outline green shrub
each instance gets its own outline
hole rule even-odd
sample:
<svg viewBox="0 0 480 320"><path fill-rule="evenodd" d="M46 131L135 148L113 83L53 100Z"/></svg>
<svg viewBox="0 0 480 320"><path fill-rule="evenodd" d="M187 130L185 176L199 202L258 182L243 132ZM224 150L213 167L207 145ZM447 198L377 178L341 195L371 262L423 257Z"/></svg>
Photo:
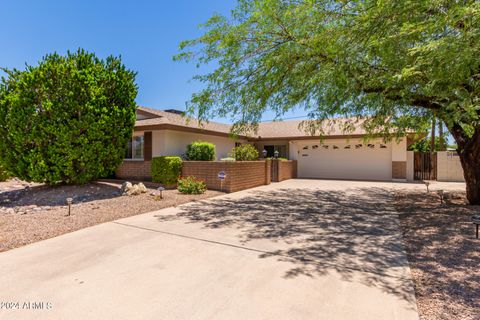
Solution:
<svg viewBox="0 0 480 320"><path fill-rule="evenodd" d="M135 100L138 89L135 83L136 73L127 69L122 63L120 58L110 56L104 60L97 58L94 54L79 50L62 56L56 53L45 56L36 66L27 66L25 70L7 70L7 76L0 78L0 157L4 165L12 175L26 181L45 182L51 184L61 183L80 184L111 174L122 163L125 153L125 148L132 134L135 122L137 106Z"/></svg>
<svg viewBox="0 0 480 320"><path fill-rule="evenodd" d="M186 153L188 160L195 161L210 161L215 160L215 145L211 143L202 141L197 141L192 143L187 146L187 153Z"/></svg>
<svg viewBox="0 0 480 320"><path fill-rule="evenodd" d="M235 161L235 158L231 157L225 157L227 158L222 158L221 161Z"/></svg>
<svg viewBox="0 0 480 320"><path fill-rule="evenodd" d="M181 174L182 162L181 158L176 156L163 156L161 157L154 157L152 160L151 170L152 176L152 181L166 185L172 185L176 184Z"/></svg>
<svg viewBox="0 0 480 320"><path fill-rule="evenodd" d="M233 148L232 153L233 158L234 158L238 161L251 161L258 160L259 156L259 154L257 150L253 145L248 144L244 144Z"/></svg>
<svg viewBox="0 0 480 320"><path fill-rule="evenodd" d="M10 176L6 170L0 165L0 181L6 181Z"/></svg>
<svg viewBox="0 0 480 320"><path fill-rule="evenodd" d="M182 178L178 180L178 191L182 193L189 194L201 194L205 192L207 188L204 182L192 176Z"/></svg>

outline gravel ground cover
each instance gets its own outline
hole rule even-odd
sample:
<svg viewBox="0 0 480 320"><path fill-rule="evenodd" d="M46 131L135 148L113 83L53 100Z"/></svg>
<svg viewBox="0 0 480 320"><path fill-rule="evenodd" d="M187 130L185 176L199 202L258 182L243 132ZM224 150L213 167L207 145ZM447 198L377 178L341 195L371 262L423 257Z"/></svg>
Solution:
<svg viewBox="0 0 480 320"><path fill-rule="evenodd" d="M0 252L98 224L130 216L148 212L189 202L209 198L223 193L215 191L209 191L201 195L184 195L175 190L163 190L163 199L159 200L155 186L151 185L147 193L134 196L122 196L121 188L121 182L101 182L91 183L80 186L57 186L53 187L40 184L33 184L14 179L6 182L0 182ZM67 198L73 198L70 217L68 213Z"/></svg>
<svg viewBox="0 0 480 320"><path fill-rule="evenodd" d="M411 191L402 190L396 192L395 199L396 208L400 214L401 225L408 257L415 286L417 305L422 320L438 320L442 319L455 320L475 320L480 319L480 239L475 239L475 230L471 220L472 214L480 214L480 206L466 206L465 192L459 190L446 192L445 197L445 202L441 203L439 194L435 192Z"/></svg>

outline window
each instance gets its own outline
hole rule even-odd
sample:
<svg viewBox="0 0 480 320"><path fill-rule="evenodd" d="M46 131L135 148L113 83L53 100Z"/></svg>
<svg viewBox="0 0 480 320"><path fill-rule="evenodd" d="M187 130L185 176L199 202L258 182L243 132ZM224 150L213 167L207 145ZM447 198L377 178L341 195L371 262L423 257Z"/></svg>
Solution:
<svg viewBox="0 0 480 320"><path fill-rule="evenodd" d="M128 159L143 160L144 156L144 136L142 135L137 135L139 136L134 136L128 143L126 150L126 154L125 159Z"/></svg>
<svg viewBox="0 0 480 320"><path fill-rule="evenodd" d="M265 145L264 148L267 152L267 157L274 157L274 152L277 151L279 152L279 157L283 158L287 158L287 150L286 145ZM304 149L308 149L308 145L306 148L302 148Z"/></svg>

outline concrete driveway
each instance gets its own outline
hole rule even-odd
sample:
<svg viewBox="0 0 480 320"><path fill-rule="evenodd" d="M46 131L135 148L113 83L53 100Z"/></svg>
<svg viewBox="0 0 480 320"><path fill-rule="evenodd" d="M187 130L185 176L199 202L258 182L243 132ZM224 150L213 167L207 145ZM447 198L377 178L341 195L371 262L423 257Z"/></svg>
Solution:
<svg viewBox="0 0 480 320"><path fill-rule="evenodd" d="M418 319L413 286L399 228L398 218L391 205L394 183L305 180L290 180L179 207L166 209L92 227L0 254L0 319L296 319Z"/></svg>

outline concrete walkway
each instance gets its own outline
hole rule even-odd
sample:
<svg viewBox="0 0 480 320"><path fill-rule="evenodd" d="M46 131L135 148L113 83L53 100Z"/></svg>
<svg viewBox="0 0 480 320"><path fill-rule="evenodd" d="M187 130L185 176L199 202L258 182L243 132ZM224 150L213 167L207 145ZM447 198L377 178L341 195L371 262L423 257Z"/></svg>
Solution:
<svg viewBox="0 0 480 320"><path fill-rule="evenodd" d="M391 205L392 183L303 180L290 180L176 208L170 208L92 227L0 254L0 315L0 319L287 319L380 319L418 319L414 292L407 260L402 245L397 216Z"/></svg>

